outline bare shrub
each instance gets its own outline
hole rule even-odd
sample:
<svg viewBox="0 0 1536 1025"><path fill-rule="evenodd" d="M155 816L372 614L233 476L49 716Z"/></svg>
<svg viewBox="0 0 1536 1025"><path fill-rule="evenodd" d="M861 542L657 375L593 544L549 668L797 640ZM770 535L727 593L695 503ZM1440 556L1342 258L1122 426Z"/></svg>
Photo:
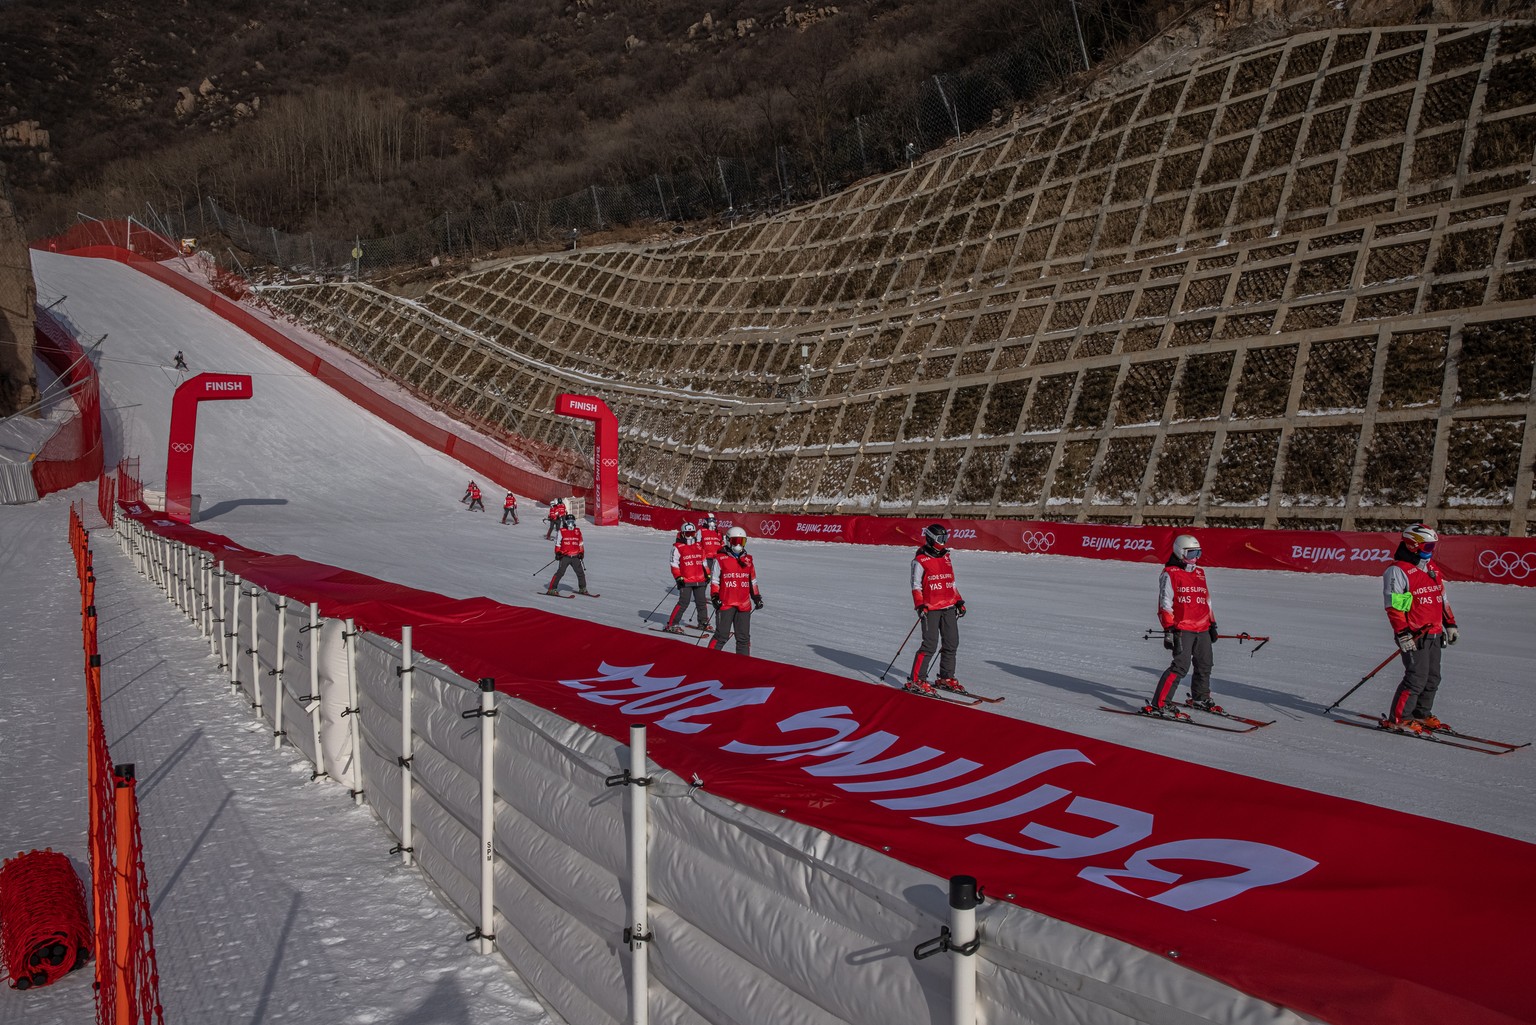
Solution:
<svg viewBox="0 0 1536 1025"><path fill-rule="evenodd" d="M1342 506L1346 498L1361 429L1357 426L1341 427L1299 428L1292 433L1287 448L1286 466L1282 476L1282 495L1298 506Z"/></svg>
<svg viewBox="0 0 1536 1025"><path fill-rule="evenodd" d="M1248 349L1233 406L1233 416L1240 418L1259 418L1282 416L1285 412L1297 354L1297 347L1293 345Z"/></svg>
<svg viewBox="0 0 1536 1025"><path fill-rule="evenodd" d="M1268 501L1281 433L1277 430L1231 432L1226 435L1211 491L1212 499L1223 504L1254 504Z"/></svg>
<svg viewBox="0 0 1536 1025"><path fill-rule="evenodd" d="M1377 424L1368 447L1361 494L1361 505L1391 505L1422 506L1426 504L1429 472L1435 440L1435 422L1430 420Z"/></svg>
<svg viewBox="0 0 1536 1025"><path fill-rule="evenodd" d="M1204 482L1214 436L1211 432L1172 434L1166 436L1158 462L1153 484L1149 493L1149 499L1160 504L1193 504L1198 501Z"/></svg>

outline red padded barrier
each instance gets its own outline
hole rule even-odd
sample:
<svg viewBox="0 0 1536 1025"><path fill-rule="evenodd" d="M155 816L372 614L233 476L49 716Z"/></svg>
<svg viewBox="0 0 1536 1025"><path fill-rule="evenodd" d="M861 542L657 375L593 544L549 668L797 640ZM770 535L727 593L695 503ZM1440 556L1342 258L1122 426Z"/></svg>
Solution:
<svg viewBox="0 0 1536 1025"><path fill-rule="evenodd" d="M41 449L32 464L34 487L39 497L100 477L103 465L103 454L98 380L94 365L71 333L45 310L39 309L35 326L35 353L66 383L78 410Z"/></svg>

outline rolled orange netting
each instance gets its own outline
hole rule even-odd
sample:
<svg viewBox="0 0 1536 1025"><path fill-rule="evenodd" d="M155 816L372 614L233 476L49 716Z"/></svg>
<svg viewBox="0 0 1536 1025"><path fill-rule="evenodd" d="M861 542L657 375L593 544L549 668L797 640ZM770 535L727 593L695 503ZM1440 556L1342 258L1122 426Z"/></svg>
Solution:
<svg viewBox="0 0 1536 1025"><path fill-rule="evenodd" d="M11 987L22 990L54 983L89 959L91 943L83 887L68 856L47 849L20 853L0 864L0 958Z"/></svg>

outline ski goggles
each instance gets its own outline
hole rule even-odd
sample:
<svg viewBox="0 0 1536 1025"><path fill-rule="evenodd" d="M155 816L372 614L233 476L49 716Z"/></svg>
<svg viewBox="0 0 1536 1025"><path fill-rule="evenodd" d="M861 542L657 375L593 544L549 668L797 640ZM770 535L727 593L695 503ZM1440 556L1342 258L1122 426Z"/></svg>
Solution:
<svg viewBox="0 0 1536 1025"><path fill-rule="evenodd" d="M1420 559L1430 559L1433 555L1437 542L1422 542L1418 544L1416 553Z"/></svg>
<svg viewBox="0 0 1536 1025"><path fill-rule="evenodd" d="M1183 557L1185 562L1193 562L1197 560L1201 557L1202 551L1200 548L1187 549Z"/></svg>

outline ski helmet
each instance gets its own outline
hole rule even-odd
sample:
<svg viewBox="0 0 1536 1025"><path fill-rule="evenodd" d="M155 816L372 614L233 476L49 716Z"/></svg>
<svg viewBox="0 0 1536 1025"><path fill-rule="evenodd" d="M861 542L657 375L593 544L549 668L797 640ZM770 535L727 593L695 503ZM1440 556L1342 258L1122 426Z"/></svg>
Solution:
<svg viewBox="0 0 1536 1025"><path fill-rule="evenodd" d="M1178 535L1173 542L1172 553L1180 562L1189 563L1197 561L1201 554L1200 544L1194 535Z"/></svg>
<svg viewBox="0 0 1536 1025"><path fill-rule="evenodd" d="M740 554L744 549L748 533L741 527L737 526L729 529L726 535L726 547L734 554Z"/></svg>
<svg viewBox="0 0 1536 1025"><path fill-rule="evenodd" d="M571 514L566 514L561 519L561 527L568 529L572 529L576 527L576 517Z"/></svg>
<svg viewBox="0 0 1536 1025"><path fill-rule="evenodd" d="M1438 535L1436 531L1423 523L1417 523L1405 529L1402 533L1401 538L1404 546L1411 553L1421 560L1427 560L1431 558L1438 541Z"/></svg>
<svg viewBox="0 0 1536 1025"><path fill-rule="evenodd" d="M947 545L949 537L947 529L941 524L933 523L923 530L923 540L927 546L938 551L943 551Z"/></svg>
<svg viewBox="0 0 1536 1025"><path fill-rule="evenodd" d="M702 518L703 524L711 529L715 527L717 522L715 513L711 511L707 511Z"/></svg>
<svg viewBox="0 0 1536 1025"><path fill-rule="evenodd" d="M680 536L689 536L696 535L697 531L696 525L690 521L682 523L679 529Z"/></svg>

